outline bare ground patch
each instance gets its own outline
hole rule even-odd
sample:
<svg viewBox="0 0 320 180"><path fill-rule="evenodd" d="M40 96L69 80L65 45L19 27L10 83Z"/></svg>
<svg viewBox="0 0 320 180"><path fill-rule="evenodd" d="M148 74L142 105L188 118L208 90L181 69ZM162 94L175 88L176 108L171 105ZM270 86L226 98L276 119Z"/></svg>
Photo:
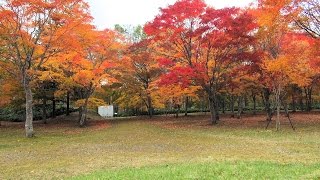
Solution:
<svg viewBox="0 0 320 180"><path fill-rule="evenodd" d="M185 116L181 116L175 119L172 115L170 116L160 116L156 117L150 121L152 124L160 126L164 128L172 129L187 128L207 128L218 127L241 128L260 128L264 129L267 125L266 116L263 114L254 115L250 114L244 114L240 119L234 118L229 115L223 114L220 116L220 120L217 125L212 125L210 121L210 116L202 114L203 115L191 115ZM307 126L320 126L320 112L303 113L305 112L299 112L297 113L291 113L290 117L295 128L299 128ZM291 126L288 119L285 115L281 115L281 123L283 128L291 128ZM268 128L271 129L275 127L275 117L273 117L273 121L270 124Z"/></svg>

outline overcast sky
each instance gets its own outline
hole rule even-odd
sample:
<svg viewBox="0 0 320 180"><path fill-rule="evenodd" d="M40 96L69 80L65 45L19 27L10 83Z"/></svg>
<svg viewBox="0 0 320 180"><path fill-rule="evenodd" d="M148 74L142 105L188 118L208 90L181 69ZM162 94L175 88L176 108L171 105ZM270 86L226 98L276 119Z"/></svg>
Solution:
<svg viewBox="0 0 320 180"><path fill-rule="evenodd" d="M159 13L159 7L165 7L169 4L173 4L176 0L84 0L89 3L90 7L91 14L94 18L94 23L98 29L113 28L115 24L126 25L142 25L151 20ZM255 0L206 0L207 4L208 4L217 8L237 6L238 7L244 7Z"/></svg>

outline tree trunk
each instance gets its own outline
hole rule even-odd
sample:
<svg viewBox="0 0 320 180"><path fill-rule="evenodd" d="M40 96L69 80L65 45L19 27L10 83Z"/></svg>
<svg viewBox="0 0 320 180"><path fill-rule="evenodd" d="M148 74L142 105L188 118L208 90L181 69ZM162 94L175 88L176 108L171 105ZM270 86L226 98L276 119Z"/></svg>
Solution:
<svg viewBox="0 0 320 180"><path fill-rule="evenodd" d="M214 100L215 104L214 102L215 108L214 106L215 113L215 117L216 121L219 121L220 120L219 111L220 107L219 109L220 105L219 107L219 102L217 96L218 95L215 95L213 96Z"/></svg>
<svg viewBox="0 0 320 180"><path fill-rule="evenodd" d="M47 117L46 106L47 102L46 104L47 100L47 97L45 96L44 95L43 99L42 112L43 110L42 118L44 122L44 124L47 124Z"/></svg>
<svg viewBox="0 0 320 180"><path fill-rule="evenodd" d="M56 118L56 101L54 97L53 96L52 103L52 118Z"/></svg>
<svg viewBox="0 0 320 180"><path fill-rule="evenodd" d="M267 114L267 119L265 120L270 121L271 121L272 117L272 111L271 107L270 98L271 93L269 89L268 88L264 88L263 93L263 101L264 99L265 110Z"/></svg>
<svg viewBox="0 0 320 180"><path fill-rule="evenodd" d="M296 103L295 90L292 95L292 112L296 112Z"/></svg>
<svg viewBox="0 0 320 180"><path fill-rule="evenodd" d="M67 105L66 112L66 116L69 116L70 114L70 93L68 90L67 95L67 102L66 100Z"/></svg>
<svg viewBox="0 0 320 180"><path fill-rule="evenodd" d="M244 95L243 98L243 104L242 109L244 109L249 106L249 101L247 95Z"/></svg>
<svg viewBox="0 0 320 180"><path fill-rule="evenodd" d="M235 117L235 113L234 106L235 100L234 95L231 95L230 102L230 104L231 114L232 112L231 117L234 118Z"/></svg>
<svg viewBox="0 0 320 180"><path fill-rule="evenodd" d="M256 95L254 94L252 95L253 105L253 115L256 115L256 111L257 113L256 108Z"/></svg>
<svg viewBox="0 0 320 180"><path fill-rule="evenodd" d="M278 102L277 105L277 112L276 125L276 130L279 131L280 130L280 126L281 122L280 121L280 106Z"/></svg>
<svg viewBox="0 0 320 180"><path fill-rule="evenodd" d="M288 119L291 126L294 131L295 129L295 128L292 122L289 114L288 105L287 103L283 103L284 108L286 115L286 116Z"/></svg>
<svg viewBox="0 0 320 180"><path fill-rule="evenodd" d="M220 120L219 107L220 106L216 106L215 109L215 115L216 121L219 121Z"/></svg>
<svg viewBox="0 0 320 180"><path fill-rule="evenodd" d="M29 82L30 84L30 79L29 81L28 77L24 77L24 81L23 83L26 99L26 118L25 125L26 137L28 137L29 138L34 136L33 125L33 109L32 111L33 105L33 97L31 88Z"/></svg>
<svg viewBox="0 0 320 180"><path fill-rule="evenodd" d="M80 125L80 121L82 116L82 111L83 107L81 105L78 109L79 113L78 122Z"/></svg>
<svg viewBox="0 0 320 180"><path fill-rule="evenodd" d="M286 116L289 118L289 113L288 104L286 103L282 103L283 105Z"/></svg>
<svg viewBox="0 0 320 180"><path fill-rule="evenodd" d="M149 118L152 118L153 114L153 111L152 100L150 96L147 97L148 105L147 107L148 109Z"/></svg>
<svg viewBox="0 0 320 180"><path fill-rule="evenodd" d="M276 130L279 131L280 129L280 123L281 125L280 119L280 115L281 99L281 86L279 83L275 89L274 88L275 100L277 112L276 123Z"/></svg>
<svg viewBox="0 0 320 180"><path fill-rule="evenodd" d="M227 113L225 112L226 108L226 102L225 97L222 97L222 112L223 114Z"/></svg>
<svg viewBox="0 0 320 180"><path fill-rule="evenodd" d="M306 111L308 111L308 112L312 110L312 87L305 87L305 92L306 106Z"/></svg>
<svg viewBox="0 0 320 180"><path fill-rule="evenodd" d="M296 89L298 90L298 99L299 107L300 111L303 111L304 110L303 95L303 90L300 88Z"/></svg>
<svg viewBox="0 0 320 180"><path fill-rule="evenodd" d="M216 106L215 99L213 96L214 95L209 95L209 105L211 117L211 124L215 125L216 123L217 125L217 119L216 115L217 117L216 108L215 110Z"/></svg>
<svg viewBox="0 0 320 180"><path fill-rule="evenodd" d="M188 116L188 106L189 102L188 104L189 99L187 95L185 98L185 116Z"/></svg>
<svg viewBox="0 0 320 180"><path fill-rule="evenodd" d="M180 105L175 106L177 107L176 110L177 108L175 117L178 118L179 117L180 109Z"/></svg>
<svg viewBox="0 0 320 180"><path fill-rule="evenodd" d="M243 96L239 96L238 99L238 108L237 115L237 119L240 119L241 117L242 112L243 108Z"/></svg>
<svg viewBox="0 0 320 180"><path fill-rule="evenodd" d="M81 112L79 124L80 127L85 127L87 118L87 107L89 98L87 97L85 100L85 102L83 106L81 108Z"/></svg>

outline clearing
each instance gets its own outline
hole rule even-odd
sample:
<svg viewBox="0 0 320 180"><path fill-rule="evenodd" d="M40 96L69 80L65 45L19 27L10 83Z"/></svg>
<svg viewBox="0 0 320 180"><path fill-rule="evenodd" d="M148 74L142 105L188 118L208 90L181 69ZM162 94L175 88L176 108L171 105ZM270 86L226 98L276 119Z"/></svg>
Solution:
<svg viewBox="0 0 320 180"><path fill-rule="evenodd" d="M296 128L294 132L284 118L281 132L275 132L273 123L268 131L264 129L266 123L263 115L252 116L248 115L239 120L223 116L217 126L208 126L208 116L198 115L176 118L163 116L156 117L151 120L144 117L140 118L109 120L104 120L92 115L87 128L77 128L76 115L69 117L61 117L50 121L47 125L35 123L36 137L31 139L24 138L23 124L17 123L0 125L0 179L102 179L179 179L183 178L200 179L216 178L223 179L259 179L315 179L320 178L320 114L316 112L311 114L298 113L291 115Z"/></svg>

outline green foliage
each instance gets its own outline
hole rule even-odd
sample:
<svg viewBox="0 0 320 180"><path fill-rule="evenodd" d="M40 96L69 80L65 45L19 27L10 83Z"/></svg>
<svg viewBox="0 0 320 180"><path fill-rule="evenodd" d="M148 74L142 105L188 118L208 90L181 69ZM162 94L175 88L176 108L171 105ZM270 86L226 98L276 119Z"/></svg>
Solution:
<svg viewBox="0 0 320 180"><path fill-rule="evenodd" d="M10 105L12 106L7 106L5 107L0 109L0 120L3 121L7 121L20 122L25 121L25 107L14 106ZM33 110L34 120L42 120L43 116L43 110L42 112L43 105L41 104L36 104L33 106ZM55 115L58 116L64 114L65 114L66 110L66 106L65 108L63 104L57 104L56 107ZM47 117L51 117L52 115L52 105L50 104L48 104L46 105ZM77 111L75 109L71 107L70 109L70 113L71 112Z"/></svg>
<svg viewBox="0 0 320 180"><path fill-rule="evenodd" d="M126 40L130 43L135 43L139 42L147 37L147 36L144 31L143 27L140 25L135 26L127 25L123 25L117 24L114 26L114 30L125 36Z"/></svg>
<svg viewBox="0 0 320 180"><path fill-rule="evenodd" d="M24 117L25 111L23 108L7 107L5 107L0 109L0 120L5 121L23 121L25 116Z"/></svg>

